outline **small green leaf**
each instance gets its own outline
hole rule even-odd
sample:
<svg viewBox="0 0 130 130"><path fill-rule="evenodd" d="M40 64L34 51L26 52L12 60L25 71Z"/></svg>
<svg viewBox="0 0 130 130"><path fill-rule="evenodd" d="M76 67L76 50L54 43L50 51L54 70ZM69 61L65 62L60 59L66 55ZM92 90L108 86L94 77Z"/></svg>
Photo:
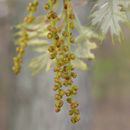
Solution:
<svg viewBox="0 0 130 130"><path fill-rule="evenodd" d="M48 72L51 68L52 66L55 62L55 60L49 60L46 67L45 71Z"/></svg>
<svg viewBox="0 0 130 130"><path fill-rule="evenodd" d="M48 52L48 45L47 45L43 47L35 47L33 50L33 51L41 53L42 52Z"/></svg>
<svg viewBox="0 0 130 130"><path fill-rule="evenodd" d="M78 38L77 36L76 43L77 47L75 51L76 52L74 52L77 57L83 59L81 58L86 59L86 58L89 59L94 59L95 58L93 53L91 51L92 49L96 49L97 47L96 43L94 42L90 42L90 41L86 35L88 34L85 33L83 34L81 34Z"/></svg>
<svg viewBox="0 0 130 130"><path fill-rule="evenodd" d="M46 53L44 54L32 59L31 63L29 64L29 68L33 69L32 70L32 74L33 76L37 74L41 71L42 71L43 68L44 70L44 66L45 68L48 64L50 59L49 58L49 53Z"/></svg>
<svg viewBox="0 0 130 130"><path fill-rule="evenodd" d="M83 71L88 70L88 67L86 63L81 60L77 58L73 61L72 60L72 65L77 68L83 70Z"/></svg>
<svg viewBox="0 0 130 130"><path fill-rule="evenodd" d="M35 39L28 41L28 45L31 46L37 46L35 47L40 46L46 46L50 44L50 42L46 40L38 39Z"/></svg>

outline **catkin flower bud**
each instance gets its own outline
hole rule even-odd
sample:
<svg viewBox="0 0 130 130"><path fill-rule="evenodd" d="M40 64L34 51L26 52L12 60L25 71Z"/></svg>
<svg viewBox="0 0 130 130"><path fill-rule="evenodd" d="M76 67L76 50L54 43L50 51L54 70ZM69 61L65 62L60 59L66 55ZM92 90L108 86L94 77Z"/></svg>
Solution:
<svg viewBox="0 0 130 130"><path fill-rule="evenodd" d="M60 112L61 109L60 108L56 108L55 111L56 113Z"/></svg>
<svg viewBox="0 0 130 130"><path fill-rule="evenodd" d="M61 98L62 97L58 94L55 95L55 100L60 100Z"/></svg>
<svg viewBox="0 0 130 130"><path fill-rule="evenodd" d="M73 111L71 110L70 109L68 113L70 116L73 115Z"/></svg>
<svg viewBox="0 0 130 130"><path fill-rule="evenodd" d="M56 85L55 84L52 88L54 91L58 90L58 86Z"/></svg>
<svg viewBox="0 0 130 130"><path fill-rule="evenodd" d="M49 4L47 2L44 6L44 9L47 10L50 8Z"/></svg>
<svg viewBox="0 0 130 130"><path fill-rule="evenodd" d="M50 39L52 38L52 33L48 33L47 38Z"/></svg>
<svg viewBox="0 0 130 130"><path fill-rule="evenodd" d="M65 92L66 96L70 96L71 94L71 92L72 91L68 90Z"/></svg>

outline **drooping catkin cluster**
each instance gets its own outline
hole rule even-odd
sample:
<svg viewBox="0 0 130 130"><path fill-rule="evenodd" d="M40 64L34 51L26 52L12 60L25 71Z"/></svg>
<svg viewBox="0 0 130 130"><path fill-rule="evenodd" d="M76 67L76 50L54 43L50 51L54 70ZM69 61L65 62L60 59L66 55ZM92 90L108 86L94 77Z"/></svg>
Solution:
<svg viewBox="0 0 130 130"><path fill-rule="evenodd" d="M30 12L29 15L26 16L24 20L25 23L31 23L35 18L33 14L33 13L37 11L38 1L37 0L33 0L35 1L30 3L29 4L27 8L27 11Z"/></svg>
<svg viewBox="0 0 130 130"><path fill-rule="evenodd" d="M71 30L74 29L73 19L75 18L72 10L71 9L71 0L65 0L64 3L64 10L66 15L65 20L65 28L60 30L57 23L60 21L60 20L57 14L53 9L53 4L52 0L49 0L49 2L45 4L44 8L47 10L49 10L49 12L47 15L50 25L48 27L48 32L49 30L48 36L47 34L48 39L52 39L53 45L51 46L49 46L48 50L50 53L50 59L56 59L56 65L54 68L54 72L56 72L56 76L54 78L55 85L53 86L53 90L58 92L57 93L55 96L55 100L57 101L55 105L56 109L56 112L60 112L61 108L63 105L63 96L66 95L67 99L66 98L67 101L70 105L70 109L68 113L71 117L72 116L71 120L74 124L80 120L79 113L80 113L78 109L77 108L79 105L79 103L74 101L73 99L73 95L76 95L78 90L78 87L73 85L73 78L76 78L77 76L77 75L74 71L73 73L74 68L71 63L71 61L75 59L75 55L71 52L71 44L74 44L75 42L74 37L73 39ZM68 88L64 90L63 86L64 87Z"/></svg>
<svg viewBox="0 0 130 130"><path fill-rule="evenodd" d="M79 116L80 112L78 108L79 104L78 102L74 101L73 96L76 95L79 88L75 85L73 85L73 81L77 76L77 75L74 71L74 65L73 67L72 62L76 57L74 53L72 53L71 46L75 44L75 40L73 36L72 35L72 30L74 29L74 25L73 20L75 19L75 15L74 15L71 3L71 0L63 0L63 6L64 18L59 16L58 15L55 10L54 8L55 4L56 6L57 0L48 0L48 2L44 5L44 9L48 11L45 17L45 21L42 21L47 25L47 30L48 34L47 35L48 41L52 44L48 47L48 51L50 55L49 58L56 61L56 64L54 68L54 71L56 74L54 78L54 83L53 90L57 92L54 98L55 98L56 101L55 106L55 110L56 112L60 112L63 105L64 104L63 97L66 96L66 100L69 105L70 105L70 109L68 113L71 117L71 120L74 124L80 120ZM14 59L14 65L13 70L16 74L20 73L22 60L25 48L28 44L30 38L28 35L28 29L24 28L22 28L21 34L19 39L18 42L19 47L15 49L18 53L18 54ZM32 23L35 19L34 15L32 14L37 11L38 1L36 0L32 3L29 3L29 5L27 9L29 11L29 15L25 16L24 23L28 25Z"/></svg>
<svg viewBox="0 0 130 130"><path fill-rule="evenodd" d="M25 51L25 49L27 46L26 40L27 41L28 40L28 36L25 30L22 30L21 33L22 36L19 40L19 47L16 48L16 52L18 52L17 56L15 57L14 57L13 61L14 59L14 64L13 68L12 68L16 75L17 74L21 71L21 64L23 61L23 55Z"/></svg>
<svg viewBox="0 0 130 130"><path fill-rule="evenodd" d="M27 42L29 39L28 34L25 28L23 28L20 33L21 33L21 36L18 40L18 47L16 48L16 52L18 52L17 56L13 58L15 59L13 59L14 61L14 65L12 69L16 75L17 74L21 71L21 64L23 61L23 55L25 51L25 49L27 46ZM25 23L31 23L35 18L33 15L34 12L36 12L38 4L38 1L36 0L32 3L28 3L30 4L28 5L27 10L29 11L29 15L26 16L24 20Z"/></svg>

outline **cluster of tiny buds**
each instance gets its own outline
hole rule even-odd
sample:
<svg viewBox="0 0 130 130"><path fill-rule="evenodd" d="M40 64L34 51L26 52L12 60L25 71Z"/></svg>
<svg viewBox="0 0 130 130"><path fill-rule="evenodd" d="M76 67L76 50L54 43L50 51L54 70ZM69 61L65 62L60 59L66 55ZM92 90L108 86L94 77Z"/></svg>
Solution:
<svg viewBox="0 0 130 130"><path fill-rule="evenodd" d="M73 96L77 94L78 90L78 86L73 85L73 81L77 76L77 75L74 71L75 68L72 64L72 60L75 60L76 57L74 53L71 52L71 45L75 44L75 40L73 36L71 31L75 28L74 25L73 21L75 18L75 16L71 7L71 0L65 0L64 7L65 17L66 23L65 23L63 28L59 27L57 23L61 20L60 19L55 11L53 11L53 7L56 3L58 1L54 0L49 0L49 2L44 5L44 9L49 11L49 13L47 13L46 18L49 23L47 27L48 32L47 36L48 40L52 40L53 44L48 47L48 50L50 54L49 58L53 60L54 58L56 61L56 66L54 67L54 71L56 74L54 78L54 85L52 89L58 92L56 93L54 98L56 101L55 106L55 110L56 112L60 112L62 107L64 104L63 97L66 96L66 100L69 105L70 105L70 109L68 113L68 115L72 116L71 118L71 122L75 124L75 123L79 121L80 119L79 115L80 113L79 108L78 110L79 103L73 100ZM27 43L30 39L26 30L27 29L22 29L21 33L21 37L18 40L18 45L20 45L16 48L17 56L13 58L14 62L14 65L12 69L16 75L19 73L21 69L21 65L23 61L23 56L26 46L27 48ZM27 8L30 14L25 17L24 22L28 24L32 22L35 18L32 14L37 11L38 2L39 1L35 0L34 1L33 3L29 3L29 5Z"/></svg>
<svg viewBox="0 0 130 130"><path fill-rule="evenodd" d="M33 13L37 11L38 1L36 0L32 3L33 2L29 3L29 4L27 8L27 12L28 11L31 13L25 17L24 22L26 23L30 23L35 19L33 15Z"/></svg>
<svg viewBox="0 0 130 130"><path fill-rule="evenodd" d="M17 41L19 41L19 47L16 48L16 52L18 52L17 56L13 58L15 59L13 59L14 61L14 65L12 69L16 75L17 74L20 72L21 68L21 63L23 62L22 58L23 60L23 56L26 46L27 48L27 44L26 41L28 40L28 36L25 30L24 30L22 31L21 32L22 38L21 38Z"/></svg>
<svg viewBox="0 0 130 130"><path fill-rule="evenodd" d="M76 58L75 54L74 54L70 52L68 44L65 43L65 39L67 39L70 35L70 43L73 44L75 43L75 39L72 36L72 31L70 34L65 30L63 30L63 31L58 28L56 23L60 20L56 12L52 11L49 3L46 3L44 6L45 9L50 11L51 12L47 13L47 18L50 23L50 24L47 28L49 32L47 35L48 40L52 39L53 43L54 44L48 47L48 51L50 52L50 59L56 59L56 65L54 68L54 72L56 72L56 76L54 77L54 81L55 85L53 86L53 90L58 92L55 96L55 100L57 101L55 105L56 109L54 110L59 113L64 103L63 100L63 96L66 95L67 97L67 101L70 105L70 109L71 109L68 114L71 116L73 116L71 119L72 123L74 123L74 124L80 120L79 113L80 113L78 109L77 108L79 105L79 103L73 101L73 95L76 95L78 90L78 88L77 86L73 86L73 81L72 79L77 77L77 75L74 71L73 73L74 68L71 64L71 61L75 59ZM71 20L69 26L70 29L74 29L74 25L72 21L75 17L73 13L70 13L69 18ZM66 87L70 86L70 88L66 90L63 89L63 86ZM67 7L66 4L64 8L66 12ZM53 2L52 5L53 7ZM59 35L60 34L62 35Z"/></svg>
<svg viewBox="0 0 130 130"><path fill-rule="evenodd" d="M16 48L16 52L18 52L18 55L15 57L14 57L13 61L14 59L14 65L12 69L16 75L17 74L20 72L21 68L21 63L23 62L22 58L23 60L23 56L26 46L27 48L27 42L29 39L26 29L22 29L21 33L21 37L18 39L18 43L19 47ZM37 11L38 1L36 0L32 3L29 3L28 8L27 6L27 10L31 13L25 17L24 20L25 23L30 23L35 19L33 15L33 13Z"/></svg>

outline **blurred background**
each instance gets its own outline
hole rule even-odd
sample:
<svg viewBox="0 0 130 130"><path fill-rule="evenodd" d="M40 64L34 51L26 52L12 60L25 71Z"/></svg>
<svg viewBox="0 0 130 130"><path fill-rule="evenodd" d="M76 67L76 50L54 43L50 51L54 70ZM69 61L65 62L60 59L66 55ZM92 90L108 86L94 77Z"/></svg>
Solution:
<svg viewBox="0 0 130 130"><path fill-rule="evenodd" d="M77 70L78 78L75 82L79 85L80 88L78 96L75 98L80 101L81 118L81 122L75 125L72 125L69 120L69 116L67 114L68 107L65 103L65 107L60 114L56 114L54 108L55 103L53 98L54 94L51 89L54 74L53 74L52 70L47 74L40 74L37 76L32 77L30 72L26 66L27 66L33 56L30 50L28 49L24 59L23 69L20 75L16 76L13 73L11 69L13 64L13 60L12 60L16 53L15 51L15 47L13 43L13 30L9 29L14 25L22 21L27 12L26 11L26 7L31 0L0 0L0 67L0 130L67 130L123 130L130 130L130 87L130 42L130 32L127 28L123 28L126 39L122 44L118 44L112 45L109 34L106 39L100 47L94 52L96 56L96 60L91 62L89 65L89 71L85 72ZM89 0L87 4L82 6L79 11L79 6L76 6L75 9L80 19L82 24L88 23L86 19L89 14L95 0ZM41 10L45 0L44 0L40 6L40 9L37 14L45 12ZM73 3L81 2L81 0L73 0Z"/></svg>

